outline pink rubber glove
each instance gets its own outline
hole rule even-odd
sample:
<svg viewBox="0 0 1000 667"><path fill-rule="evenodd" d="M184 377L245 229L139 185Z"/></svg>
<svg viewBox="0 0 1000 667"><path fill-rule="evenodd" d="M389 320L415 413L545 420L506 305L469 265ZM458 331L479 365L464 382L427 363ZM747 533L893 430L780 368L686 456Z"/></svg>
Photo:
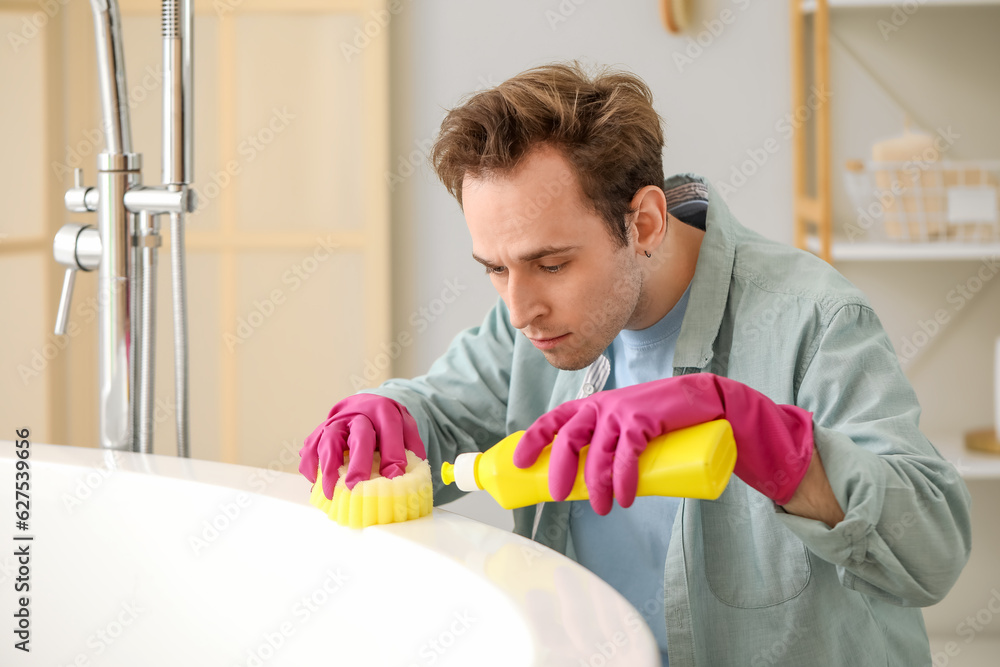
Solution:
<svg viewBox="0 0 1000 667"><path fill-rule="evenodd" d="M393 478L404 473L406 466L406 449L423 458L427 456L415 421L406 408L392 399L372 394L357 394L344 399L332 408L327 419L308 436L299 454L301 458L299 472L315 484L317 468L322 471L323 491L327 498L332 499L334 488L339 478L339 468L343 465L345 451L350 454L345 483L350 490L359 482L370 478L374 452L378 450L381 456L380 473L383 477Z"/></svg>
<svg viewBox="0 0 1000 667"><path fill-rule="evenodd" d="M795 406L776 404L759 392L739 382L707 373L679 376L601 392L563 404L543 415L528 429L514 450L514 464L523 469L533 464L544 447L555 439L550 460L549 485L553 499L564 500L571 490L577 474L580 448L591 443L583 471L592 507L600 515L609 513L614 496L622 507L629 507L634 500L638 481L637 459L649 440L671 431L722 418L731 423L737 448L737 460L734 472L740 479L780 505L789 501L800 483L811 460L813 449L812 413Z"/></svg>

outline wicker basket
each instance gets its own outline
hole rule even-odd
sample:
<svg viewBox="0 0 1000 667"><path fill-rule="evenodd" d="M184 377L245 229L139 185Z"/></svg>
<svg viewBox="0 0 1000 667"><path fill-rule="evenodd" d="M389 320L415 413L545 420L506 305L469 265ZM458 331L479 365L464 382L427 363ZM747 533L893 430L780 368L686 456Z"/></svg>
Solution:
<svg viewBox="0 0 1000 667"><path fill-rule="evenodd" d="M1000 240L1000 209L998 205L1000 186L1000 161L864 162L854 160L847 163L844 175L847 190L857 213L865 212L871 219L882 220L886 239L909 242L987 242Z"/></svg>

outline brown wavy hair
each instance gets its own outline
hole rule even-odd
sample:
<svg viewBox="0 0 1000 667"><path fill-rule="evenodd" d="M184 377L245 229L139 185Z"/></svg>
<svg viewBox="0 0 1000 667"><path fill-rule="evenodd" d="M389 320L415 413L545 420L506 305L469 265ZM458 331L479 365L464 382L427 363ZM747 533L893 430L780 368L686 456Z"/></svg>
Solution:
<svg viewBox="0 0 1000 667"><path fill-rule="evenodd" d="M664 145L661 119L652 106L652 95L647 85L633 73L603 67L591 76L576 62L539 66L521 73L494 87L468 96L444 118L438 138L429 156L437 175L461 206L463 177L486 178L511 176L531 150L544 143L559 149L573 167L585 197L608 226L613 239L624 247L628 242L626 217L634 212L629 203L638 190L648 185L663 186L662 150Z"/></svg>

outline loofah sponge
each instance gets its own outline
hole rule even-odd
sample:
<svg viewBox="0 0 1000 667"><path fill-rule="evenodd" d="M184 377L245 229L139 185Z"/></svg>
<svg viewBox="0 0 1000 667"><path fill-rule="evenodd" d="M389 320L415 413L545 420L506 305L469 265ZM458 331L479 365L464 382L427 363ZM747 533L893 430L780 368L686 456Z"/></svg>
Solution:
<svg viewBox="0 0 1000 667"><path fill-rule="evenodd" d="M317 478L311 493L310 503L322 510L332 519L344 526L361 528L376 524L385 524L418 518L430 514L433 503L433 490L429 463L407 450L407 464L405 474L390 479L379 475L380 453L374 453L370 480L358 482L352 490L348 489L345 482L347 467L346 463L340 469L332 500L326 498L323 492L321 473L317 470Z"/></svg>

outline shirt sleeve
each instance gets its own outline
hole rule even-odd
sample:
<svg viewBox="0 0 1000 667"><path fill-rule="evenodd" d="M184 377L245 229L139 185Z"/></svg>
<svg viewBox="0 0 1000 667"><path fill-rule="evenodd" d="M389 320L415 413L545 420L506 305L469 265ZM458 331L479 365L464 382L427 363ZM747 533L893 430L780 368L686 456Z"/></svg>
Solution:
<svg viewBox="0 0 1000 667"><path fill-rule="evenodd" d="M953 585L969 557L971 542L969 491L954 466L945 460L918 428L920 409L916 395L901 369L892 346L877 316L868 306L854 303L840 306L819 338L815 353L808 362L797 393L797 405L814 413L814 441L825 471L845 518L832 529L822 522L777 511L779 518L818 556L836 565L841 583L848 588L904 606L928 606L941 600Z"/></svg>
<svg viewBox="0 0 1000 667"><path fill-rule="evenodd" d="M506 417L515 332L511 327L502 300L488 313L481 326L468 329L457 335L445 353L432 365L427 374L411 379L390 379L377 388L361 392L378 394L395 400L406 407L417 423L431 465L435 505L451 502L464 494L454 485L444 485L440 478L440 466L443 461L453 462L458 453L483 451L506 436Z"/></svg>

